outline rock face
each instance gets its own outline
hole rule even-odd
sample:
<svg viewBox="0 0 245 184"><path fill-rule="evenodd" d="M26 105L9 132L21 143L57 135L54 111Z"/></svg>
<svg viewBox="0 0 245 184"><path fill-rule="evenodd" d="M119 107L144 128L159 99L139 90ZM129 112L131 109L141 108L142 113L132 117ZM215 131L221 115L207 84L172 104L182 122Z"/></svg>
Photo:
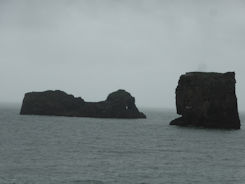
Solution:
<svg viewBox="0 0 245 184"><path fill-rule="evenodd" d="M135 104L135 98L130 95L131 94L123 90L119 90L114 92L110 94L105 101L97 102L86 102L80 97L77 98L72 95L69 95L64 92L59 90L52 91L48 91L40 92L34 92L26 93L23 101L21 109L20 114L25 115L48 115L65 116L88 117L114 118L147 118L144 114L138 110Z"/></svg>
<svg viewBox="0 0 245 184"><path fill-rule="evenodd" d="M176 91L176 101L177 113L183 116L170 122L170 125L190 125L211 128L238 129L240 129L240 122L237 105L237 100L235 92L235 85L236 81L234 72L220 73L191 72L185 74L180 77Z"/></svg>

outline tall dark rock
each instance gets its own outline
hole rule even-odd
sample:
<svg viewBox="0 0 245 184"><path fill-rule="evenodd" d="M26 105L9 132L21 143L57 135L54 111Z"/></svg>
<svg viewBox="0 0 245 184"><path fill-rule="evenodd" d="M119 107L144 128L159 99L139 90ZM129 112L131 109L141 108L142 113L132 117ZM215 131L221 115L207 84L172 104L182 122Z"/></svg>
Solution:
<svg viewBox="0 0 245 184"><path fill-rule="evenodd" d="M86 102L80 97L77 98L72 95L69 95L64 92L59 90L54 91L50 91L38 92L34 92L26 93L23 102L21 109L20 114L27 115L47 115L66 116L89 117L114 118L147 118L144 114L138 110L135 104L135 98L130 95L131 94L123 90L119 90L114 92L110 94L105 101L97 102Z"/></svg>
<svg viewBox="0 0 245 184"><path fill-rule="evenodd" d="M240 129L240 121L238 111L237 102L237 98L235 92L235 87L236 81L234 72L220 73L191 72L185 74L180 77L176 91L176 101L177 113L182 116L170 122L170 125L184 125L182 126L190 125L211 128L238 129Z"/></svg>

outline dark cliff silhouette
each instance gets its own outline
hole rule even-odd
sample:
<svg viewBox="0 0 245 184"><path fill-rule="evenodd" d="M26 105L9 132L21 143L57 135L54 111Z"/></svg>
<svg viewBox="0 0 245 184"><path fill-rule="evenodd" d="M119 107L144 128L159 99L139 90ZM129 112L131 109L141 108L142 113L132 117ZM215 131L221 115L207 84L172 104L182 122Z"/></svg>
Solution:
<svg viewBox="0 0 245 184"><path fill-rule="evenodd" d="M184 125L182 126L190 125L211 128L238 129L240 129L240 122L237 105L237 98L235 92L235 85L236 81L234 72L220 73L191 72L185 74L180 77L176 91L176 101L177 113L182 116L170 122L170 125Z"/></svg>
<svg viewBox="0 0 245 184"><path fill-rule="evenodd" d="M83 117L118 118L146 118L145 114L144 114L138 110L135 104L135 98L129 93L124 90L119 90L109 94L105 101L97 102L85 102L82 98L78 97L77 98L72 95L69 95L62 91L58 90L53 91L49 90L50 91L38 92L34 92L26 93L24 97L21 109L20 114L25 115L45 115L66 116Z"/></svg>

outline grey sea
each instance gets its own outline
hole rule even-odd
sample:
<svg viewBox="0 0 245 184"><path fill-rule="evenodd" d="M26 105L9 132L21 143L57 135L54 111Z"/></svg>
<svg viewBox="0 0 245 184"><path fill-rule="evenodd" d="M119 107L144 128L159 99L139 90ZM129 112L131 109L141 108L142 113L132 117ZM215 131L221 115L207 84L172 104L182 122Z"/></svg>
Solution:
<svg viewBox="0 0 245 184"><path fill-rule="evenodd" d="M244 126L245 115L240 113L242 124L242 130L215 130L199 128L187 128L168 125L171 120L176 117L175 111L160 109L143 109L149 119L131 120L59 117L47 116L19 116L19 106L6 105L0 107L0 184L166 184L245 184L245 135Z"/></svg>

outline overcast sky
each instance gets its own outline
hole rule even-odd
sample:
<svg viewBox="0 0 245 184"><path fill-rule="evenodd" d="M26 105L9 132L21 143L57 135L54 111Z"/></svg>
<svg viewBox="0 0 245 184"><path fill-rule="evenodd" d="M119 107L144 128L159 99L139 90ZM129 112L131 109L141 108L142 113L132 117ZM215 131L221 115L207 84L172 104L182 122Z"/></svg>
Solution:
<svg viewBox="0 0 245 184"><path fill-rule="evenodd" d="M232 0L178 0L83 0L0 0L0 84L1 88L0 97L0 102L14 102L21 103L25 92L34 91L41 91L49 89L59 89L83 98L87 101L95 101L104 100L109 93L121 88L129 91L136 99L137 105L141 107L158 107L175 108L175 90L180 74L191 71L212 71L221 72L236 71L238 104L240 112L245 110L245 14L245 1Z"/></svg>

